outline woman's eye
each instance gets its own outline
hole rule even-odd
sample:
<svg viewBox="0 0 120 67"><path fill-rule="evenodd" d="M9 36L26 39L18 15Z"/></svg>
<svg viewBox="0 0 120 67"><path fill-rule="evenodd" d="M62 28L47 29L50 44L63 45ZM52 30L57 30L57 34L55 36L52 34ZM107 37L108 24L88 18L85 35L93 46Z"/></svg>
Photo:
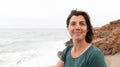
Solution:
<svg viewBox="0 0 120 67"><path fill-rule="evenodd" d="M75 22L71 22L70 26L71 25L75 25Z"/></svg>
<svg viewBox="0 0 120 67"><path fill-rule="evenodd" d="M85 25L85 23L83 22L78 23L81 25Z"/></svg>

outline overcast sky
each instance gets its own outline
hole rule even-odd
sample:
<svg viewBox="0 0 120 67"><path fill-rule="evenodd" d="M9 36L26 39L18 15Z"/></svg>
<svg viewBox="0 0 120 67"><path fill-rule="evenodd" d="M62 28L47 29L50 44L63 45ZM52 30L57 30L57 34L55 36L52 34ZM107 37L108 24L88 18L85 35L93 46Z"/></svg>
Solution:
<svg viewBox="0 0 120 67"><path fill-rule="evenodd" d="M120 4L120 0L0 0L0 28L65 28L66 26L66 19L71 10L74 9L78 8L78 10L82 10L86 11L90 15L93 27L99 27L108 23L111 21L115 20L120 19L120 7L119 9Z"/></svg>

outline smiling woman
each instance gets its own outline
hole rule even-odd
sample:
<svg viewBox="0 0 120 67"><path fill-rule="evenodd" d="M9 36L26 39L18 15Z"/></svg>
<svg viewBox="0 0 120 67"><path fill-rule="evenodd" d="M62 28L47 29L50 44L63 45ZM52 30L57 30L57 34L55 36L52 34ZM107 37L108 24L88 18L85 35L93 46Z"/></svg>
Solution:
<svg viewBox="0 0 120 67"><path fill-rule="evenodd" d="M107 66L104 60L104 56L102 52L95 46L91 44L93 35L92 26L91 24L89 15L86 12L82 11L72 10L70 14L67 19L67 29L72 39L72 43L63 50L62 55L60 58L59 62L57 63L56 67L107 67Z"/></svg>

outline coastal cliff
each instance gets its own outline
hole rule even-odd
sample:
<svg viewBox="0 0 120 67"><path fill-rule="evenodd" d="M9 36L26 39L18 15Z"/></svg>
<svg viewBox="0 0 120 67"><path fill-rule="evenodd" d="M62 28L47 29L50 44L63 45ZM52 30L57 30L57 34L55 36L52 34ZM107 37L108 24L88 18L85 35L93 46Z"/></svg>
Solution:
<svg viewBox="0 0 120 67"><path fill-rule="evenodd" d="M117 53L120 52L120 20L115 20L117 21L113 21L108 24L105 25L99 28L95 29L94 30L94 38L92 43L97 46L100 50L102 50L105 55L112 55Z"/></svg>

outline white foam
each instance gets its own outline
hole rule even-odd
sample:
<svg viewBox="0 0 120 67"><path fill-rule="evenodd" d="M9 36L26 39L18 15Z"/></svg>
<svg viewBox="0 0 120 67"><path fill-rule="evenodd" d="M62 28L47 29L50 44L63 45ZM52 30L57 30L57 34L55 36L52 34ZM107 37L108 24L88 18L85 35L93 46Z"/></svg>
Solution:
<svg viewBox="0 0 120 67"><path fill-rule="evenodd" d="M58 62L59 58L57 57L57 53L58 51L62 51L65 48L64 43L66 41L65 36L67 39L67 36L62 33L66 31L55 29L57 30L51 30L53 31L44 29L42 31L38 30L34 31L36 30L31 30L31 28L28 32L28 30L24 30L18 31L17 29L15 30L9 30L8 28L8 30L1 32L0 30L0 67L38 67L38 66L42 67L53 66Z"/></svg>
<svg viewBox="0 0 120 67"><path fill-rule="evenodd" d="M43 45L40 49L33 49L25 51L19 52L4 53L0 55L0 60L1 58L2 62L0 62L0 67L35 67L39 66L41 67L54 66L57 62L59 58L57 57L57 53L59 50L63 50L64 46L63 42L61 41L57 41L59 42L50 42L44 43L44 47Z"/></svg>

